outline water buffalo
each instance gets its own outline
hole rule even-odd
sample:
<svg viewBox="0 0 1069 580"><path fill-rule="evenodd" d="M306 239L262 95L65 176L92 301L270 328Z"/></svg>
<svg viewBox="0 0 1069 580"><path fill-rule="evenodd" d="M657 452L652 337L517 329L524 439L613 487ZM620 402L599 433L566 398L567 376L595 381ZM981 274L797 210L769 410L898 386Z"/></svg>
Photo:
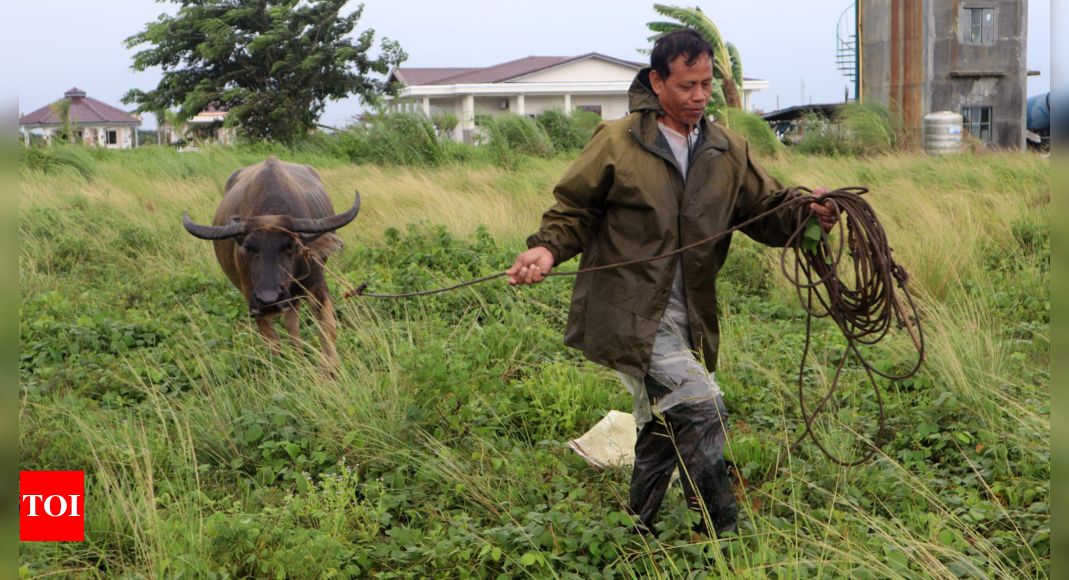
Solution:
<svg viewBox="0 0 1069 580"><path fill-rule="evenodd" d="M335 349L336 323L323 269L312 257L301 252L304 247L325 263L327 256L342 248L342 240L331 232L350 223L359 214L360 198L358 191L352 208L337 216L316 170L309 166L283 162L272 156L261 163L234 171L226 182L223 200L216 211L212 226L197 224L190 219L187 210L183 217L183 225L189 233L200 239L213 240L217 259L227 277L245 296L252 316L266 339L275 347L280 339L273 323L280 314L284 316L286 330L293 340L299 337L299 307L301 300L309 298L320 326L324 355L332 365L337 361Z"/></svg>

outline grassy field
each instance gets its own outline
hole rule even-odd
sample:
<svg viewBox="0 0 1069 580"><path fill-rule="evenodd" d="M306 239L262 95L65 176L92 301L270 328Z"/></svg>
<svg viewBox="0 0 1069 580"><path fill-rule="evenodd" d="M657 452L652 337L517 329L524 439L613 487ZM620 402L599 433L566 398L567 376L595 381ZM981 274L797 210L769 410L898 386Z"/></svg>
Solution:
<svg viewBox="0 0 1069 580"><path fill-rule="evenodd" d="M333 380L318 369L317 336L305 309L304 343L271 357L248 321L245 304L217 267L209 243L189 237L180 226L182 210L209 223L230 170L262 160L263 152L218 150L192 155L149 149L88 156L45 172L24 168L19 173L20 470L85 470L87 478L85 543L21 543L19 577L80 578L705 578L734 573L741 578L1049 578L1050 412L1049 161L1026 155L840 158L784 154L765 163L789 184L867 187L921 306L929 360L914 379L882 382L892 439L871 465L839 469L806 443L783 465L775 464L783 442L797 435L801 423L794 383L806 324L793 293L778 272L778 254L737 236L720 287L723 329L720 381L732 419L729 454L740 472L740 537L719 543L692 539L682 493L672 488L654 540L630 534L625 510L628 470L594 471L564 446L613 409L631 411L630 397L612 374L560 345L571 281L560 278L521 292L497 282L442 296L402 301L342 300L333 281L342 368ZM369 279L376 291L425 288L503 270L533 230L568 159L525 159L510 172L483 160L418 168L353 165L308 151L280 155L317 166L337 207L347 207L358 188L365 208L354 224L339 232L347 246L331 263L353 283ZM845 388L817 427L838 450L850 446L849 429L875 430L875 403L856 364L848 364ZM843 344L833 326L815 325L816 366L806 373L811 398L823 389ZM912 344L902 331L871 352L891 370L909 365Z"/></svg>

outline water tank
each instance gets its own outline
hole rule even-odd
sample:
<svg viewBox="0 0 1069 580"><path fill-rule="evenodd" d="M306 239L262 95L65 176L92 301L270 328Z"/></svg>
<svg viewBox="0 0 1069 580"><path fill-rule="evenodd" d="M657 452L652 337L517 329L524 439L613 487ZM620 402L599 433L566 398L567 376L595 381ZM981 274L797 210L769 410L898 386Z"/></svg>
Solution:
<svg viewBox="0 0 1069 580"><path fill-rule="evenodd" d="M959 152L961 145L963 126L963 115L949 111L943 111L930 114L924 117L924 147L926 152L935 155L950 154Z"/></svg>

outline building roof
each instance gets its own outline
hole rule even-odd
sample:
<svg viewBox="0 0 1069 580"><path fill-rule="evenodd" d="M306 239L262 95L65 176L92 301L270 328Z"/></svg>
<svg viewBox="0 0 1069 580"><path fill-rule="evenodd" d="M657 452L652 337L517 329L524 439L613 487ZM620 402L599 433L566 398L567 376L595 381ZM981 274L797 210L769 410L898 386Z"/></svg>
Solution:
<svg viewBox="0 0 1069 580"><path fill-rule="evenodd" d="M69 119L75 125L104 124L141 125L141 120L118 108L86 96L86 92L76 87L64 92L64 97L70 100ZM62 121L55 115L50 106L45 106L21 117L18 125L61 125Z"/></svg>
<svg viewBox="0 0 1069 580"><path fill-rule="evenodd" d="M480 70L479 68L429 68L403 67L395 70L390 80L396 80L410 86L415 85L426 85L435 84L436 81L460 74Z"/></svg>
<svg viewBox="0 0 1069 580"><path fill-rule="evenodd" d="M842 105L842 103L834 103L830 104L814 104L793 106L766 114L762 115L762 119L769 122L790 121L801 119L808 114L818 114L830 119L834 118L835 114Z"/></svg>
<svg viewBox="0 0 1069 580"><path fill-rule="evenodd" d="M409 86L499 83L509 81L557 66L590 58L597 58L639 69L647 64L623 60L593 52L587 54L571 57L549 56L531 56L486 67L420 68L401 67L394 70L390 77L391 81L399 81Z"/></svg>

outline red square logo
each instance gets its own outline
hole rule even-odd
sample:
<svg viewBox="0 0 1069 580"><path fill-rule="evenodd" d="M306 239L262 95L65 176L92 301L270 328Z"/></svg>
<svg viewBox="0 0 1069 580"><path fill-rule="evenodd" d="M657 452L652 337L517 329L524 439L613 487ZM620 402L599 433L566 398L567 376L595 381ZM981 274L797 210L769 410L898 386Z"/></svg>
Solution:
<svg viewBox="0 0 1069 580"><path fill-rule="evenodd" d="M84 541L85 505L85 490L84 471L20 471L20 541Z"/></svg>

